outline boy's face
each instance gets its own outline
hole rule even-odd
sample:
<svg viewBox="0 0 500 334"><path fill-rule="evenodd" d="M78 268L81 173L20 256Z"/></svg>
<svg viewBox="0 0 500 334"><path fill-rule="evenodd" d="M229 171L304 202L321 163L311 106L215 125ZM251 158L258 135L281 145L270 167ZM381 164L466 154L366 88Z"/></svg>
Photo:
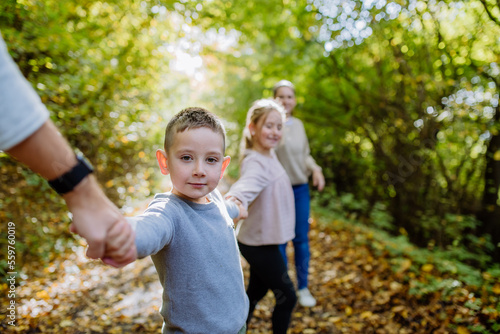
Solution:
<svg viewBox="0 0 500 334"><path fill-rule="evenodd" d="M173 187L172 192L181 197L197 203L206 203L206 195L215 189L224 172L230 161L230 157L224 157L223 150L223 139L221 135L206 127L191 129L175 133L173 143L166 154L163 150L158 150L156 154L162 174L166 175L170 174Z"/></svg>

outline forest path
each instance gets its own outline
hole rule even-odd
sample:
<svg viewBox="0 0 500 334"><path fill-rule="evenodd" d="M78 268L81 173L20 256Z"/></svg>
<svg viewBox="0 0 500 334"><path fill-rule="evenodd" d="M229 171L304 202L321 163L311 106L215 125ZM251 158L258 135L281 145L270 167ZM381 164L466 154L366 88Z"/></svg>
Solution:
<svg viewBox="0 0 500 334"><path fill-rule="evenodd" d="M459 312L458 306L447 305L428 299L425 305L417 303L415 298L408 294L409 285L401 281L407 265L402 262L399 273L391 270L391 259L384 256L375 256L368 247L371 236L355 228L347 228L335 221L327 224L313 222L310 234L312 255L311 260L310 289L318 302L314 308L295 307L290 333L447 333L448 319ZM96 261L90 261L84 257L84 247L77 247L75 252L45 269L46 278L30 279L21 279L22 284L17 290L16 302L18 315L16 326L7 326L3 311L0 329L2 333L160 333L162 320L158 312L161 301L161 288L153 265L149 257L120 269L108 267ZM248 333L271 333L270 319L274 300L270 292L258 305ZM246 281L248 277L248 265L242 260ZM292 250L289 246L289 260L293 262ZM294 280L293 268L289 273ZM6 310L4 302L1 309Z"/></svg>

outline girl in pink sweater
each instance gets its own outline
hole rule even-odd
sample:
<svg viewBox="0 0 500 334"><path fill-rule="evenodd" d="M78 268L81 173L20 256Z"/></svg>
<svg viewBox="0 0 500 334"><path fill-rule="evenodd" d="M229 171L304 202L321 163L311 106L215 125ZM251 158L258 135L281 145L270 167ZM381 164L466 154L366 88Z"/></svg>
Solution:
<svg viewBox="0 0 500 334"><path fill-rule="evenodd" d="M266 294L269 289L275 294L276 304L272 316L273 334L286 333L291 319L292 312L297 300L294 287L288 275L286 265L280 252L279 245L294 239L295 218L294 197L289 177L275 155L274 150L281 138L285 113L283 107L271 99L263 99L255 102L248 112L242 142L242 160L240 166L240 179L233 184L225 198L233 197L239 200L248 211L248 217L238 227L237 233L238 245L243 256L250 265L250 276L247 292L250 302L250 309L246 325L250 322L253 312L257 304Z"/></svg>

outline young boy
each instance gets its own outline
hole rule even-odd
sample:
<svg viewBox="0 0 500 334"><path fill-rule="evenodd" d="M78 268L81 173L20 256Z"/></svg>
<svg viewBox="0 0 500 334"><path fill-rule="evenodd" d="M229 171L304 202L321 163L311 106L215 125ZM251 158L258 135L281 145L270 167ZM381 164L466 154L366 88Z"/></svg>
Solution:
<svg viewBox="0 0 500 334"><path fill-rule="evenodd" d="M166 129L164 150L157 150L156 155L162 174L170 174L172 185L171 192L157 194L143 214L128 219L135 231L138 259L151 255L163 288L163 302L160 311L164 319L162 333L182 333L231 334L244 333L249 304L246 296L240 260L231 216L236 219L245 217L246 213L242 206L233 202L225 202L216 187L230 161L230 157L224 157L225 147L225 134L223 126L216 116L201 108L187 108L178 113L168 124Z"/></svg>

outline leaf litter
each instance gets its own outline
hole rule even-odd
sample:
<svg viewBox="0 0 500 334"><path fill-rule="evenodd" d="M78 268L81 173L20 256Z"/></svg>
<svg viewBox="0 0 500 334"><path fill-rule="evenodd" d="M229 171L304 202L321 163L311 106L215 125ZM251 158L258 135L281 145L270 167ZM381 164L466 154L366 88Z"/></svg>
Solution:
<svg viewBox="0 0 500 334"><path fill-rule="evenodd" d="M370 246L356 241L356 235L362 231L346 228L332 228L330 224L316 224L314 221L310 232L311 254L309 287L318 304L311 308L295 307L289 332L294 334L333 333L453 333L468 334L470 326L481 323L481 314L471 312L464 304L470 301L470 295L464 291L464 296L456 296L447 302L442 301L440 292L429 294L424 298L409 294L410 284L405 273L411 266L410 259L403 259L396 271L390 268L393 262L389 256L376 256ZM15 326L8 326L5 312L0 315L1 333L161 333L162 319L158 311L161 304L161 286L150 258L142 259L121 269L111 268L97 261L91 261L84 256L85 248L81 246L38 272L33 264L26 272L36 272L35 278L18 279L19 285L16 291L17 318ZM272 333L270 320L275 300L270 291L258 305L249 328L249 333ZM290 276L295 283L292 247L288 247L289 269ZM422 275L415 280L427 280L432 269L428 266L421 269ZM248 282L248 265L242 257L245 281ZM7 295L7 285L0 286L3 297ZM9 301L4 297L1 308L5 311ZM498 312L493 312L488 316L498 319Z"/></svg>

